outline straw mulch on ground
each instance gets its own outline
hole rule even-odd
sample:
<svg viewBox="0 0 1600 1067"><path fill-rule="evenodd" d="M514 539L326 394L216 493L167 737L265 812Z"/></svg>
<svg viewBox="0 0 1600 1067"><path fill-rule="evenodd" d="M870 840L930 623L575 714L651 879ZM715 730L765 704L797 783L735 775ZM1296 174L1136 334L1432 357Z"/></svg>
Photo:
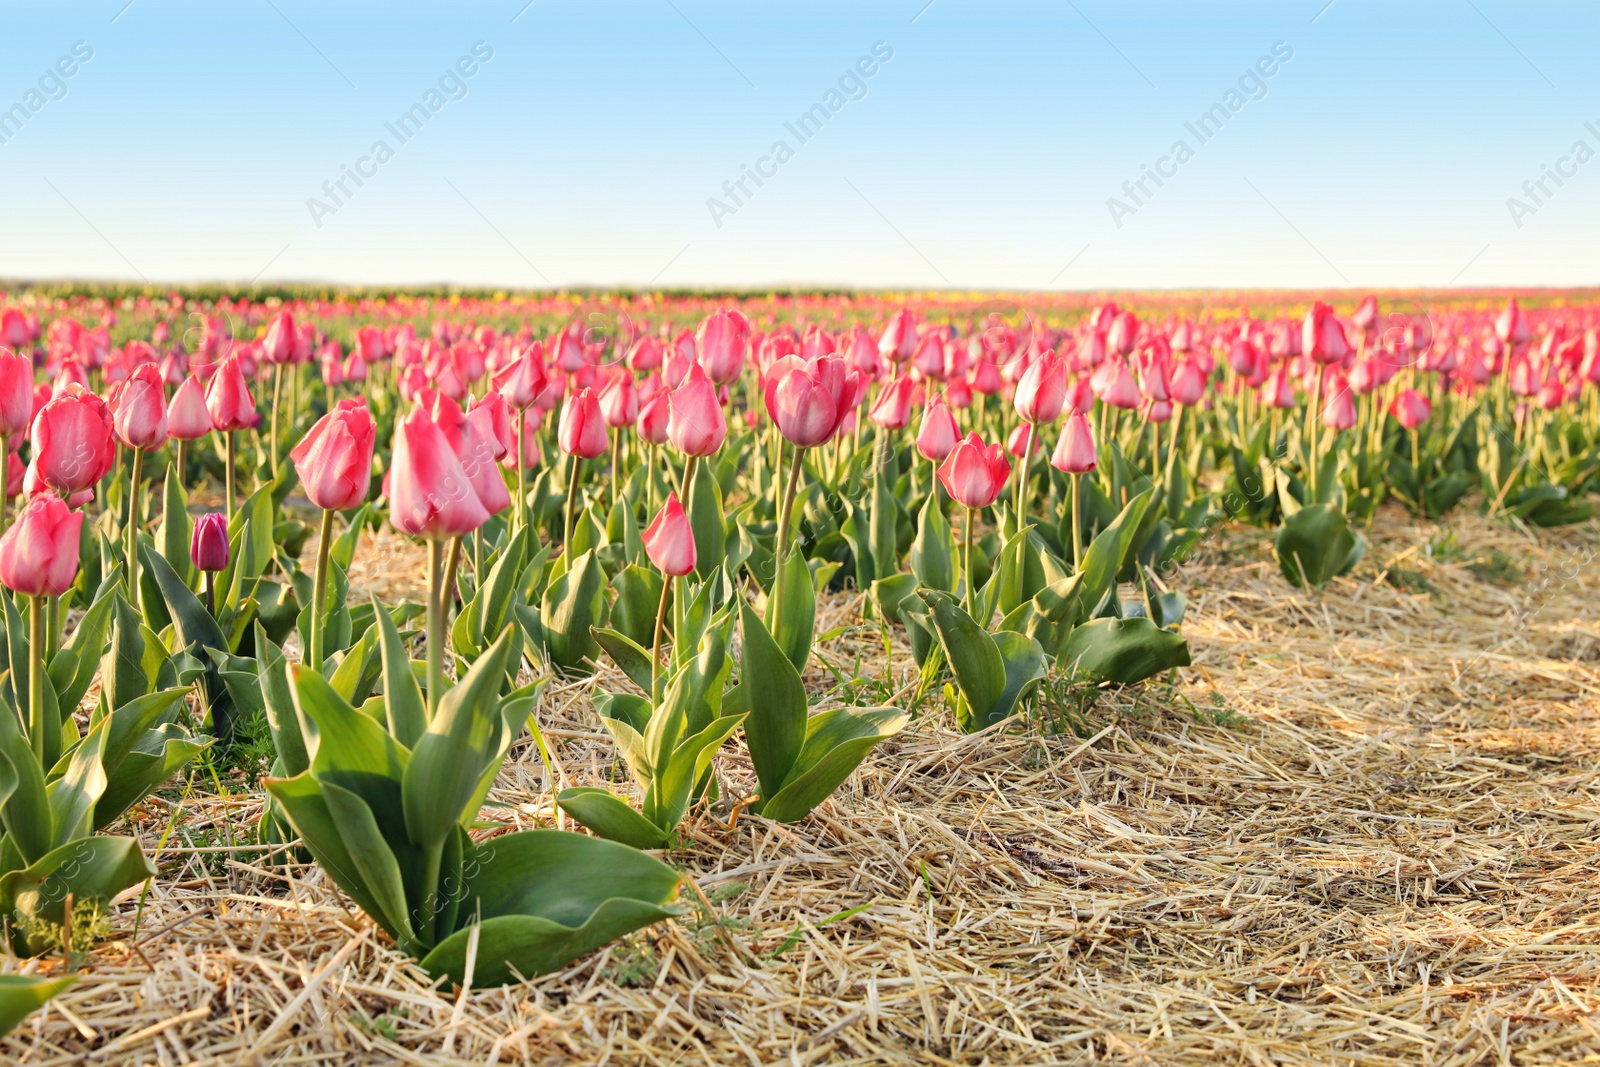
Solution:
<svg viewBox="0 0 1600 1067"><path fill-rule="evenodd" d="M145 902L125 901L75 987L0 1044L0 1059L21 1064L730 1063L1532 1064L1600 1061L1600 894L1595 893L1600 829L1600 637L1595 526L1532 532L1458 513L1439 527L1384 513L1366 562L1319 597L1290 590L1273 568L1260 530L1231 531L1207 544L1183 576L1195 662L1177 685L1103 700L1089 713L1088 738L1018 729L967 738L955 732L938 696L811 819L789 827L701 812L670 859L697 880L683 917L515 989L436 989L314 869L264 870L247 847L259 795L219 797L199 778L178 806L146 803L134 823L162 870ZM557 787L603 780L615 763L583 682L552 686L539 715L558 748ZM493 794L524 827L552 819L546 771L524 741ZM353 578L359 590L418 573L413 549L383 537L364 546ZM820 649L840 669L884 670L876 631L841 634ZM819 633L850 622L855 602L844 596L826 605ZM735 792L753 780L747 761L729 752L721 773ZM909 672L909 651L896 644L895 675ZM822 691L832 679L815 667L807 681Z"/></svg>

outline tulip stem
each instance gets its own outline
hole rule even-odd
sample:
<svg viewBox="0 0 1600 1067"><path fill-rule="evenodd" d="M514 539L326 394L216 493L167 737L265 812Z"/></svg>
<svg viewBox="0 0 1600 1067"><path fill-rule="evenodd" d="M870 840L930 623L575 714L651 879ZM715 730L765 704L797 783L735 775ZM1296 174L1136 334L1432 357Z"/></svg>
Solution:
<svg viewBox="0 0 1600 1067"><path fill-rule="evenodd" d="M622 437L620 426L612 436L611 447L612 503L613 508L622 500L622 488L621 459Z"/></svg>
<svg viewBox="0 0 1600 1067"><path fill-rule="evenodd" d="M1310 397L1306 420L1307 460L1308 502L1317 503L1317 487L1319 460L1317 453L1317 437L1318 405L1322 375L1322 366L1314 365L1312 369L1312 377Z"/></svg>
<svg viewBox="0 0 1600 1067"><path fill-rule="evenodd" d="M1037 424L1029 420L1024 452L1021 461L1018 479L1014 491L1014 503L1013 510L1017 533L1021 531L1024 525L1022 506L1025 485L1028 478L1031 457L1037 432Z"/></svg>
<svg viewBox="0 0 1600 1067"><path fill-rule="evenodd" d="M443 657L445 636L443 618L443 599L444 543L437 539L429 539L429 597L427 605L427 619L428 631L426 641L427 669L427 706L430 723L436 712L444 687Z"/></svg>
<svg viewBox="0 0 1600 1067"><path fill-rule="evenodd" d="M270 467L275 481L279 472L279 413L282 401L283 367L281 363L274 365L273 405L270 426L269 448L271 461Z"/></svg>
<svg viewBox="0 0 1600 1067"><path fill-rule="evenodd" d="M513 512L514 525L513 532L517 532L527 525L526 509L527 505L526 482L525 450L526 414L525 409L519 409L517 417L516 442L514 458L517 482L517 492L516 507Z"/></svg>
<svg viewBox="0 0 1600 1067"><path fill-rule="evenodd" d="M447 626L457 599L457 581L463 546L463 536L457 536L452 541L446 567L441 602L442 620Z"/></svg>
<svg viewBox="0 0 1600 1067"><path fill-rule="evenodd" d="M662 578L663 587L655 622L652 658L652 683L650 695L652 707L660 700L659 681L659 674L665 617L673 581L672 577L663 573Z"/></svg>
<svg viewBox="0 0 1600 1067"><path fill-rule="evenodd" d="M963 550L964 559L963 563L966 585L965 589L968 614L976 618L975 578L972 566L972 553L974 508L966 507L965 530ZM986 629L988 620L981 620L978 625Z"/></svg>
<svg viewBox="0 0 1600 1067"><path fill-rule="evenodd" d="M204 574L204 584L208 611L215 619L216 613L215 580L215 571L206 570Z"/></svg>
<svg viewBox="0 0 1600 1067"><path fill-rule="evenodd" d="M140 485L143 472L144 449L136 447L132 450L129 508L127 528L125 532L125 552L127 567L127 599L131 605L137 605L138 575L138 563L137 558L141 495Z"/></svg>
<svg viewBox="0 0 1600 1067"><path fill-rule="evenodd" d="M225 501L227 518L231 527L234 511L236 451L235 431L225 431Z"/></svg>
<svg viewBox="0 0 1600 1067"><path fill-rule="evenodd" d="M1182 405L1174 405L1173 430L1168 447L1164 488L1166 492L1171 493L1176 456L1179 449L1180 433L1183 409Z"/></svg>
<svg viewBox="0 0 1600 1067"><path fill-rule="evenodd" d="M568 473L567 499L565 509L562 549L563 560L569 567L571 562L571 543L573 538L575 509L578 492L578 478L581 467L581 457L574 453L570 458Z"/></svg>
<svg viewBox="0 0 1600 1067"><path fill-rule="evenodd" d="M324 509L321 521L320 536L314 583L314 590L310 623L309 652L306 660L312 668L320 673L324 662L323 649L325 635L327 590L334 525L334 511Z"/></svg>
<svg viewBox="0 0 1600 1067"><path fill-rule="evenodd" d="M789 472L778 517L778 523L774 545L774 570L772 582L772 629L775 636L782 625L782 606L784 583L784 563L787 553L787 540L797 488L802 471L806 447L797 445Z"/></svg>
<svg viewBox="0 0 1600 1067"><path fill-rule="evenodd" d="M46 612L43 595L29 596L30 651L28 671L29 731L31 746L42 767L48 770L54 763L57 755L49 743L49 736L53 733L59 736L59 722L55 731L48 731L43 687L44 681Z"/></svg>
<svg viewBox="0 0 1600 1067"><path fill-rule="evenodd" d="M1074 561L1074 571L1082 572L1082 538L1081 517L1080 484L1082 476L1078 474L1070 474L1071 491L1072 526Z"/></svg>

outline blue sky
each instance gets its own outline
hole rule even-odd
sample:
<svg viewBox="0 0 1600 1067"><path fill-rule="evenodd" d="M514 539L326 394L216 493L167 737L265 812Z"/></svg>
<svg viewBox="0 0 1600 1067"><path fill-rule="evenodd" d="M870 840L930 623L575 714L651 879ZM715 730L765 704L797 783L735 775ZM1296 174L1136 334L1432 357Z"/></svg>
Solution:
<svg viewBox="0 0 1600 1067"><path fill-rule="evenodd" d="M1575 141L1600 151L1599 11L1593 4L1466 0L1282 0L1272 3L949 0L732 4L705 0L365 3L295 0L90 0L41 4L0 3L0 193L7 207L0 276L467 284L496 286L821 284L973 288L1294 287L1596 284L1600 159L1576 162ZM1226 95L1277 46L1293 53L1231 100ZM1203 144L1185 126L1219 103L1227 121ZM419 103L428 119L403 143L387 125ZM817 104L828 118L804 143L786 126ZM1558 163L1569 175L1533 201L1521 187ZM1122 187L1159 163L1171 176L1133 199ZM759 164L770 176L734 201L722 188ZM362 185L324 192L349 166L367 172ZM1180 138L1193 150L1180 167L1169 156ZM1532 209L1513 220L1508 197Z"/></svg>

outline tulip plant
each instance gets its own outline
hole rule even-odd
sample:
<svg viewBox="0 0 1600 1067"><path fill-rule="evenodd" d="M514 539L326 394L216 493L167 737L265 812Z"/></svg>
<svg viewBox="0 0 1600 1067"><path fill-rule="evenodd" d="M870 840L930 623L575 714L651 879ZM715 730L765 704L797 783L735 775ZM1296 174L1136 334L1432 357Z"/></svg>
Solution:
<svg viewBox="0 0 1600 1067"><path fill-rule="evenodd" d="M801 821L940 696L961 731L1023 729L1042 692L1142 684L1188 664L1182 565L1220 524L1235 520L1267 529L1283 578L1312 594L1360 564L1372 515L1387 502L1433 517L1472 501L1490 515L1547 525L1587 519L1600 478L1600 318L1592 307L1443 304L1427 313L1364 301L1348 313L1288 293L1227 315L1170 296L1140 308L1043 302L1043 315L1002 315L951 294L894 307L875 297L798 296L715 308L688 296L621 299L608 332L574 311L568 293L520 297L198 301L139 297L86 326L70 302L0 308L0 448L6 487L0 527L0 913L14 952L47 951L81 906L100 909L153 872L131 839L106 835L120 814L191 760L254 760L250 736L270 747L261 834L269 860L311 860L428 972L482 985L541 972L672 913L681 875L641 850L672 850L690 818L700 840L740 818ZM524 730L552 768L538 713L549 681L586 687L605 657L625 678L593 701L619 756L619 779L562 789L557 814L592 832L509 829L483 817L497 774ZM863 630L909 643L917 671L874 683L819 655L818 620L853 592ZM355 553L386 512L395 536L416 539L427 559L421 604L351 596ZM0 982L0 1024L51 990Z"/></svg>

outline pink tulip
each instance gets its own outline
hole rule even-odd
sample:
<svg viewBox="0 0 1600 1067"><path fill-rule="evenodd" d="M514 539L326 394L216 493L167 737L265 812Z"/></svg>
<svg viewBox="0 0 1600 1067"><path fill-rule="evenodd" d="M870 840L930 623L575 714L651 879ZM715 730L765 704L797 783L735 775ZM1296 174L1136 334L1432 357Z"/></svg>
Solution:
<svg viewBox="0 0 1600 1067"><path fill-rule="evenodd" d="M1357 414L1349 384L1342 374L1333 371L1326 383L1327 394L1321 414L1324 425L1336 431L1348 430L1356 424Z"/></svg>
<svg viewBox="0 0 1600 1067"><path fill-rule="evenodd" d="M543 363L543 348L539 342L533 342L531 346L511 362L498 379L496 387L513 409L523 410L531 406L547 386L547 377Z"/></svg>
<svg viewBox="0 0 1600 1067"><path fill-rule="evenodd" d="M27 431L33 412L33 402L34 374L32 362L25 357L6 352L0 352L0 436L10 437Z"/></svg>
<svg viewBox="0 0 1600 1067"><path fill-rule="evenodd" d="M641 406L636 424L636 431L642 440L652 445L659 445L667 442L670 416L670 393L662 390L653 396Z"/></svg>
<svg viewBox="0 0 1600 1067"><path fill-rule="evenodd" d="M344 511L365 502L370 486L376 427L363 399L345 399L317 422L289 453L309 500L324 511Z"/></svg>
<svg viewBox="0 0 1600 1067"><path fill-rule="evenodd" d="M227 519L223 513L212 512L199 515L195 521L191 542L191 561L196 569L206 572L217 572L226 568L229 562L230 550Z"/></svg>
<svg viewBox="0 0 1600 1067"><path fill-rule="evenodd" d="M30 596L59 596L71 588L78 570L80 533L84 518L83 512L71 510L56 494L47 491L36 496L29 502L0 540L0 582L15 593ZM45 649L33 649L33 655L44 655Z"/></svg>
<svg viewBox="0 0 1600 1067"><path fill-rule="evenodd" d="M1084 414L1075 411L1068 417L1066 425L1051 456L1051 464L1057 469L1070 474L1084 474L1095 470L1097 466L1097 450L1091 429Z"/></svg>
<svg viewBox="0 0 1600 1067"><path fill-rule="evenodd" d="M391 468L387 482L392 524L403 533L441 541L475 531L490 517L463 466L441 430L418 403L396 427Z"/></svg>
<svg viewBox="0 0 1600 1067"><path fill-rule="evenodd" d="M942 396L930 395L926 405L915 443L918 451L923 457L937 463L943 461L955 447L959 439L958 427L948 405Z"/></svg>
<svg viewBox="0 0 1600 1067"><path fill-rule="evenodd" d="M1008 479L1011 468L1004 446L998 443L985 445L977 433L972 432L952 450L938 470L938 477L953 500L966 507L976 509L988 507L994 503Z"/></svg>
<svg viewBox="0 0 1600 1067"><path fill-rule="evenodd" d="M189 377L184 379L177 389L168 408L168 435L179 440L192 440L197 439L212 431L213 427L204 392L198 378Z"/></svg>
<svg viewBox="0 0 1600 1067"><path fill-rule="evenodd" d="M713 385L699 364L691 364L681 385L668 394L669 402L668 438L685 456L696 457L708 456L719 450L727 435L727 423Z"/></svg>
<svg viewBox="0 0 1600 1067"><path fill-rule="evenodd" d="M100 398L78 386L70 386L66 392L48 402L33 421L32 440L34 460L41 482L60 493L71 495L90 489L110 471L115 456L110 411Z"/></svg>
<svg viewBox="0 0 1600 1067"><path fill-rule="evenodd" d="M859 375L847 367L843 358L836 354L804 360L797 356L789 356L777 362L770 370L764 390L765 407L784 438L799 447L814 447L833 438L855 400Z"/></svg>
<svg viewBox="0 0 1600 1067"><path fill-rule="evenodd" d="M241 363L239 354L235 353L226 357L208 384L206 390L206 404L214 430L229 432L252 428L260 421Z"/></svg>
<svg viewBox="0 0 1600 1067"><path fill-rule="evenodd" d="M602 416L607 426L616 429L632 426L638 417L639 402L634 381L630 373L622 371L613 375L601 389L598 398Z"/></svg>
<svg viewBox="0 0 1600 1067"><path fill-rule="evenodd" d="M1406 389L1396 396L1390 407L1390 412L1405 429L1414 430L1427 422L1431 414L1431 405L1426 398L1414 390Z"/></svg>
<svg viewBox="0 0 1600 1067"><path fill-rule="evenodd" d="M293 316L286 310L274 316L268 325L262 347L262 354L267 362L280 365L294 362L298 340Z"/></svg>
<svg viewBox="0 0 1600 1067"><path fill-rule="evenodd" d="M1187 407L1192 407L1199 403L1205 392L1207 378L1193 359L1185 359L1173 372L1170 387L1171 399L1178 404Z"/></svg>
<svg viewBox="0 0 1600 1067"><path fill-rule="evenodd" d="M164 386L159 370L155 365L146 363L136 367L129 378L121 384L113 414L113 429L118 439L130 448L151 449L164 444L168 436L168 414L164 394Z"/></svg>
<svg viewBox="0 0 1600 1067"><path fill-rule="evenodd" d="M471 402L466 417L491 449L495 460L499 460L514 448L515 444L510 408L503 394L491 392Z"/></svg>
<svg viewBox="0 0 1600 1067"><path fill-rule="evenodd" d="M651 561L668 577L679 577L690 573L697 567L696 548L692 526L675 492L669 491L666 502L642 535L644 546Z"/></svg>
<svg viewBox="0 0 1600 1067"><path fill-rule="evenodd" d="M1067 386L1067 366L1051 348L1031 362L1018 381L1012 403L1019 416L1030 423L1052 423L1060 417L1066 402Z"/></svg>
<svg viewBox="0 0 1600 1067"><path fill-rule="evenodd" d="M609 448L605 422L597 399L590 388L582 388L563 405L558 428L558 444L565 453L587 459L603 456Z"/></svg>
<svg viewBox="0 0 1600 1067"><path fill-rule="evenodd" d="M903 375L882 388L869 416L876 425L891 430L902 429L909 424L912 407L912 395L917 383L909 376Z"/></svg>
<svg viewBox="0 0 1600 1067"><path fill-rule="evenodd" d="M1304 316L1301 339L1301 351L1319 363L1326 364L1338 363L1346 358L1350 350L1343 328L1329 305L1318 300Z"/></svg>
<svg viewBox="0 0 1600 1067"><path fill-rule="evenodd" d="M750 324L743 314L735 310L724 309L713 313L701 322L695 336L699 362L714 383L723 385L737 380L743 371L750 334Z"/></svg>

